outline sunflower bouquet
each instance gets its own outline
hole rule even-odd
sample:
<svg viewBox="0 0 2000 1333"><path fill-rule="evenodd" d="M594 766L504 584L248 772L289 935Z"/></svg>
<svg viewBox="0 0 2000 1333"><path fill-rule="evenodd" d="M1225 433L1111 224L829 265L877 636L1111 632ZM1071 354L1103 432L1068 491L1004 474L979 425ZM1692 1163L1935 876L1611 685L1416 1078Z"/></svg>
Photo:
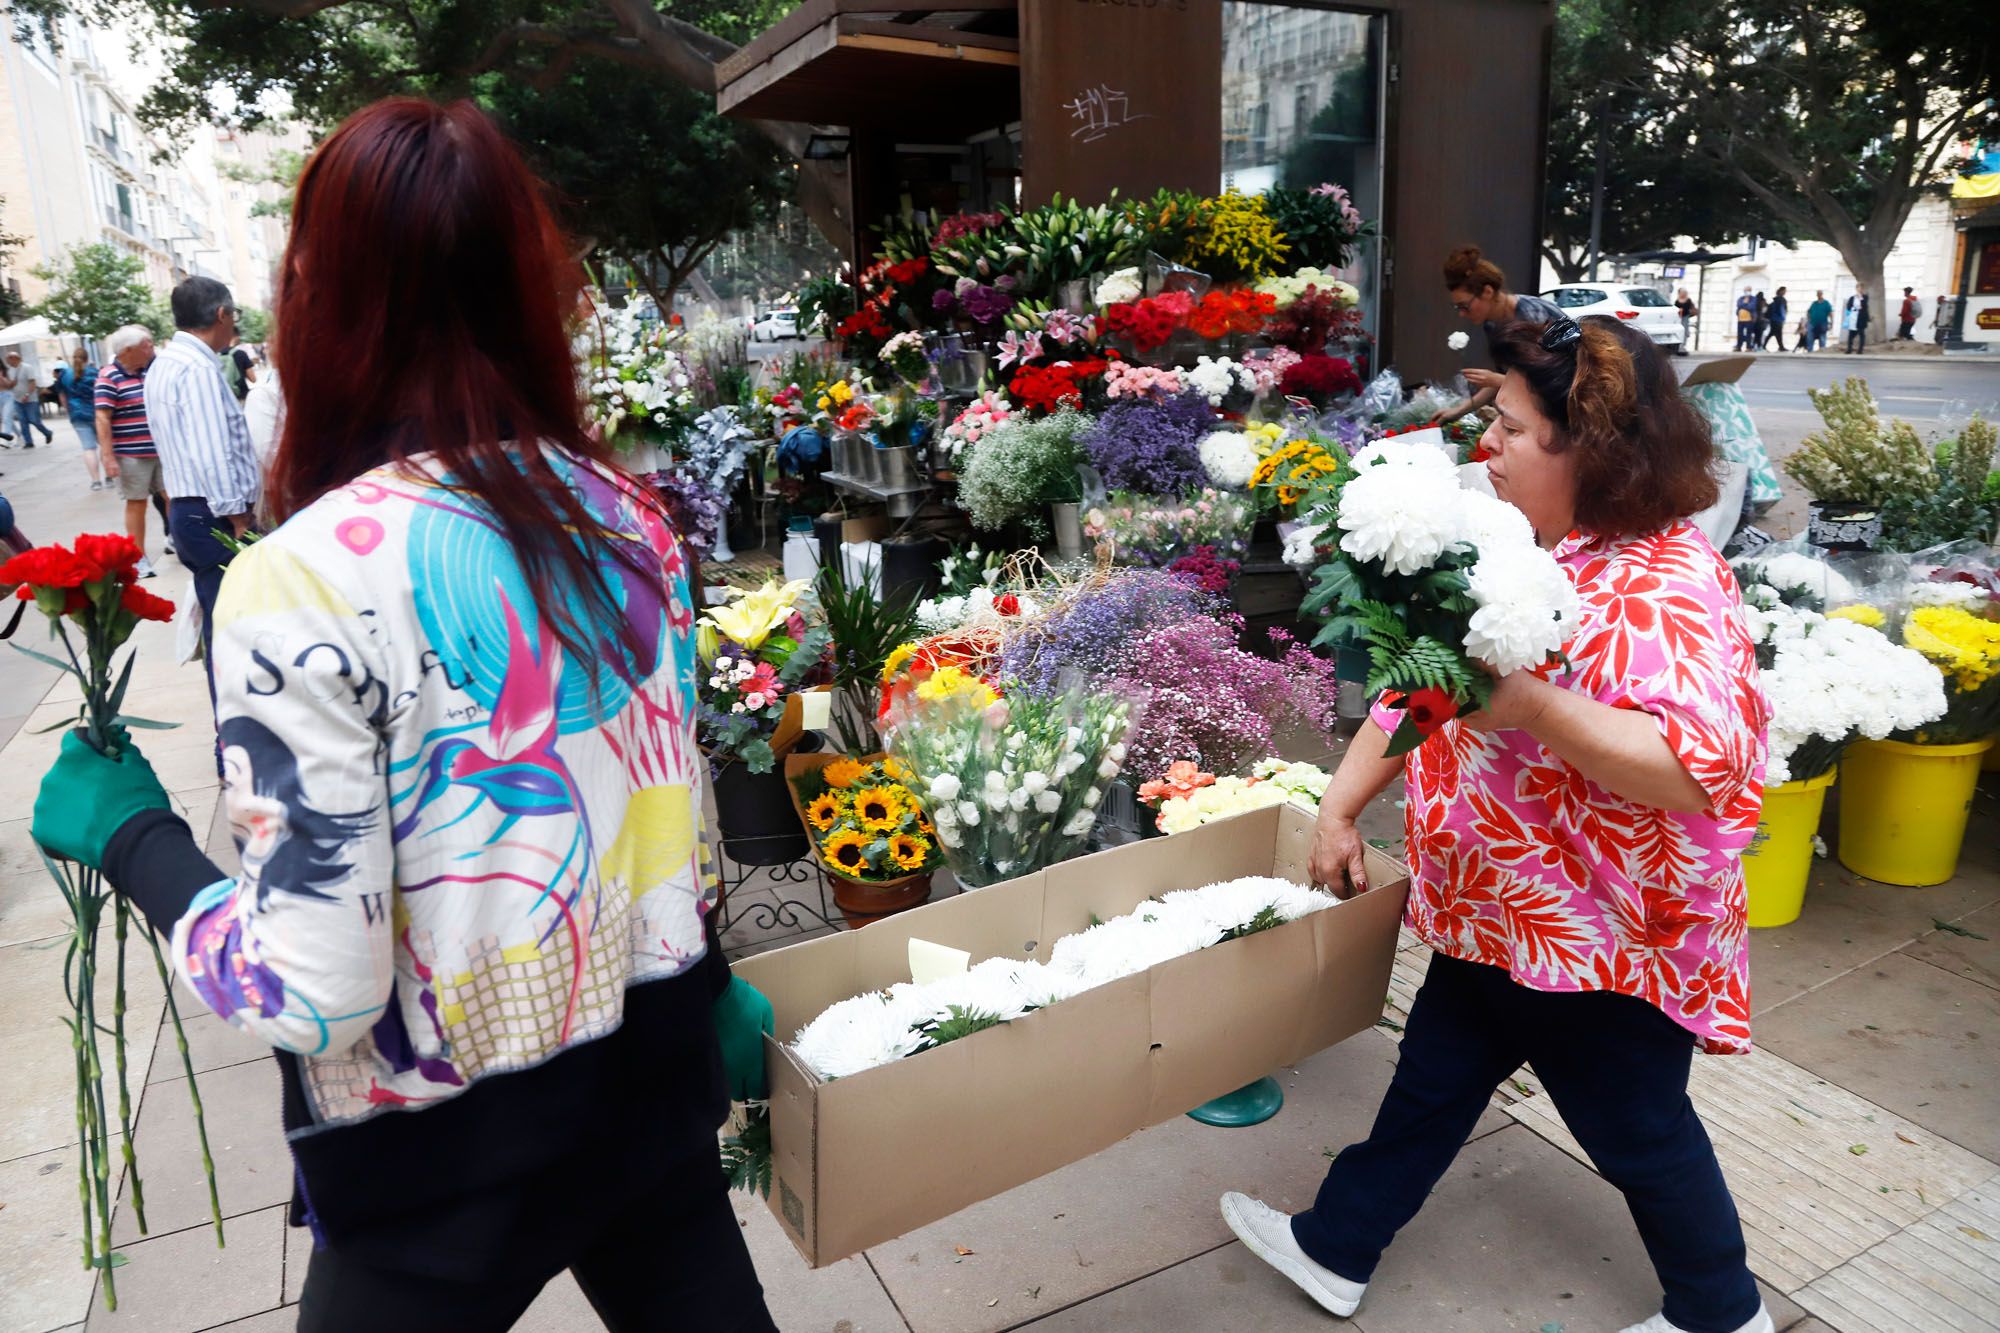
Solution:
<svg viewBox="0 0 2000 1333"><path fill-rule="evenodd" d="M933 871L941 862L934 827L906 782L910 771L897 759L881 756L856 757L842 756L827 762L800 763L791 776L791 785L802 816L823 863L831 873L860 882L883 883Z"/></svg>
<svg viewBox="0 0 2000 1333"><path fill-rule="evenodd" d="M1311 497L1330 499L1347 469L1344 457L1321 441L1311 438L1291 439L1261 458L1250 477L1250 487L1262 509L1289 520L1300 512L1301 503Z"/></svg>

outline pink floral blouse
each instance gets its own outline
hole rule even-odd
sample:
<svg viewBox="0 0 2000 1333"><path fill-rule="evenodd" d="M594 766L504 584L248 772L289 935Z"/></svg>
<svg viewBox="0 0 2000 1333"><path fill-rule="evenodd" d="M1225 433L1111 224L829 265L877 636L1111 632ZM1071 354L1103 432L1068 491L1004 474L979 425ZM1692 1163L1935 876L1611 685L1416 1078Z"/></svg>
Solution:
<svg viewBox="0 0 2000 1333"><path fill-rule="evenodd" d="M1647 711L1712 803L1703 814L1679 814L1633 804L1596 786L1522 730L1486 734L1453 720L1431 737L1407 760L1407 837L1412 883L1406 923L1435 949L1461 959L1505 967L1517 983L1548 992L1608 990L1642 997L1693 1033L1707 1053L1742 1053L1750 1044L1744 881L1739 856L1754 834L1760 813L1769 714L1733 575L1697 528L1680 522L1651 536L1614 541L1573 534L1554 550L1583 601L1578 631L1566 650L1572 668L1543 668L1551 679L1607 705ZM1379 704L1375 720L1393 729L1396 717Z"/></svg>

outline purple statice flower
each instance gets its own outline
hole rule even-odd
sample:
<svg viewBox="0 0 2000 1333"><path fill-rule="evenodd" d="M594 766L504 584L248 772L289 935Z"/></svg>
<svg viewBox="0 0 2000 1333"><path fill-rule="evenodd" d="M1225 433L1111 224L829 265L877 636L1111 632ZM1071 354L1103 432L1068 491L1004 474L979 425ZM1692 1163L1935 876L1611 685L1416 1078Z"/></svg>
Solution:
<svg viewBox="0 0 2000 1333"><path fill-rule="evenodd" d="M1041 621L1009 637L1002 656L1002 675L1037 693L1059 691L1070 676L1103 679L1122 675L1130 643L1165 626L1192 619L1209 621L1224 611L1223 603L1158 569L1131 568L1114 571L1104 583L1057 609Z"/></svg>
<svg viewBox="0 0 2000 1333"><path fill-rule="evenodd" d="M1109 488L1178 497L1199 490L1208 482L1199 454L1200 441L1215 428L1215 418L1205 399L1198 394L1182 394L1162 399L1128 399L1115 402L1100 416L1096 425L1082 437L1088 455Z"/></svg>
<svg viewBox="0 0 2000 1333"><path fill-rule="evenodd" d="M705 555L713 549L728 515L728 501L682 467L654 474L649 479L659 493L678 532L698 551Z"/></svg>

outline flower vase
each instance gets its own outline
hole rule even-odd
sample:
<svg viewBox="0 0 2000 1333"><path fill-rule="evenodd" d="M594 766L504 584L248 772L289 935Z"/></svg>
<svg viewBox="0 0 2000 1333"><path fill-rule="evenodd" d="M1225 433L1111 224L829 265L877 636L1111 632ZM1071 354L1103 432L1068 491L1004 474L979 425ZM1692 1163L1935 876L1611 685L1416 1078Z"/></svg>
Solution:
<svg viewBox="0 0 2000 1333"><path fill-rule="evenodd" d="M730 543L728 528L728 516L726 512L717 526L717 534L708 554L708 562L713 565L724 565L732 563L737 558Z"/></svg>
<svg viewBox="0 0 2000 1333"><path fill-rule="evenodd" d="M1081 519L1081 505L1074 502L1053 502L1051 506L1051 520L1059 557L1064 560L1081 559L1085 552L1085 539Z"/></svg>
<svg viewBox="0 0 2000 1333"><path fill-rule="evenodd" d="M1751 844L1741 855L1746 884L1748 925L1760 928L1788 925L1800 916L1814 858L1814 841L1829 786L1835 781L1836 768L1818 776L1765 788L1761 817Z"/></svg>
<svg viewBox="0 0 2000 1333"><path fill-rule="evenodd" d="M1927 745L1888 740L1855 742L1843 757L1840 796L1839 860L1860 876L1886 884L1919 887L1941 884L1955 875L1983 756L1996 744L1992 737L1965 744Z"/></svg>
<svg viewBox="0 0 2000 1333"><path fill-rule="evenodd" d="M752 773L742 761L730 760L713 767L712 790L716 807L718 831L723 852L740 865L759 866L779 865L805 858L810 845L800 824L783 771L777 768L764 773Z"/></svg>
<svg viewBox="0 0 2000 1333"><path fill-rule="evenodd" d="M1826 551L1871 551L1882 536L1883 523L1879 507L1852 503L1815 500L1808 503L1807 539L1810 545Z"/></svg>

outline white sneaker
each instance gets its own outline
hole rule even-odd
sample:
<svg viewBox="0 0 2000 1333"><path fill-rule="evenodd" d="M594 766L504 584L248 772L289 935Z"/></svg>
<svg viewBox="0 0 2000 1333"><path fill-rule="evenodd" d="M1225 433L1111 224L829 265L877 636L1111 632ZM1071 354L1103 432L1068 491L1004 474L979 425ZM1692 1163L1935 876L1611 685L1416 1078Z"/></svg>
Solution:
<svg viewBox="0 0 2000 1333"><path fill-rule="evenodd" d="M148 558L142 556L137 563L136 567L139 578L150 578L155 577L157 572Z"/></svg>
<svg viewBox="0 0 2000 1333"><path fill-rule="evenodd" d="M1317 1303L1332 1314L1344 1318L1356 1312L1367 1286L1341 1277L1312 1260L1298 1246L1293 1235L1290 1216L1244 1194L1230 1191L1221 1197L1220 1206L1224 1220L1249 1251L1289 1279Z"/></svg>
<svg viewBox="0 0 2000 1333"><path fill-rule="evenodd" d="M1654 1315L1644 1322L1624 1329L1621 1333L1685 1333L1679 1326L1672 1324L1662 1312ZM1766 1307L1761 1304L1757 1314L1748 1322L1740 1327L1735 1333L1775 1333L1775 1324Z"/></svg>

